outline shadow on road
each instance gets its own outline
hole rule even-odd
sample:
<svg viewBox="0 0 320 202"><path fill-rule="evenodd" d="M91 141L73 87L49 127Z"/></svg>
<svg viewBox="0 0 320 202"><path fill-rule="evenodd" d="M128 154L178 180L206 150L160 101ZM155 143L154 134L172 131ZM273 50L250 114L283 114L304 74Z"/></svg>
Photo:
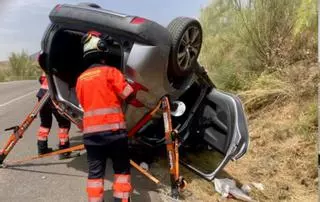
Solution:
<svg viewBox="0 0 320 202"><path fill-rule="evenodd" d="M151 191L156 192L158 187L156 185L134 169L135 168L131 168L132 176L132 186L133 184L135 190L134 191L132 195L132 200L135 201L153 201L151 197L149 192ZM67 167L71 167L77 170L87 173L88 169L86 159L87 157L85 152L84 154L79 157L75 158L70 162L67 163ZM108 160L105 179L111 184L113 179L113 172L112 167L111 160ZM105 193L106 200L107 201L111 201L112 194L112 190L107 190Z"/></svg>
<svg viewBox="0 0 320 202"><path fill-rule="evenodd" d="M156 184L152 182L134 168L132 166L131 170L132 180L132 184L134 188L134 191L132 195L132 200L135 201L145 201L143 202L160 201L158 200L153 200L153 199L152 195L158 192L158 187ZM83 172L88 173L87 160L87 156L85 152L81 156L73 159L69 162L65 163L67 167L71 167L79 171ZM111 160L108 159L108 160L105 179L111 184L113 180L113 172L112 167ZM72 145L77 145L82 143L82 137L77 136L70 139L72 140L70 141ZM112 192L111 188L105 192L105 200L108 201L112 201Z"/></svg>
<svg viewBox="0 0 320 202"><path fill-rule="evenodd" d="M82 155L78 157L64 161L59 161L55 160L52 162L39 162L16 165L11 165L7 168L13 170L27 172L31 172L64 176L78 177L82 180L86 180L86 176L88 171L87 163L87 159L86 152L82 151ZM148 202L155 201L161 201L159 194L161 188L155 184L134 168L131 168L132 174L132 183L135 189L132 195L132 201L144 201ZM111 186L113 178L113 173L111 161L112 160L108 160L105 179L107 180L106 186L107 190L105 193L106 201L112 201L112 193ZM75 169L81 173L73 174L60 172L44 171L42 169L38 170L34 170L34 167L42 167L49 166L52 165L64 165L67 167ZM181 174L185 176L188 183L190 183L194 180L198 181L199 180L204 179L185 168L186 167L181 166ZM168 178L168 174L167 169L162 169L160 174L161 182L170 187L170 181ZM235 179L228 173L223 170L217 175L217 178L225 178L234 179L239 186L241 186L240 182L236 179ZM71 137L71 145L78 145L82 143L82 136ZM183 194L181 199L184 200L188 198L191 193L187 192ZM163 167L165 168L167 163L166 159L162 159ZM212 182L212 192L214 195L214 185ZM83 187L83 191L85 191L85 187Z"/></svg>
<svg viewBox="0 0 320 202"><path fill-rule="evenodd" d="M66 164L66 162L47 162L45 163L29 163L17 164L7 165L7 168L12 169L10 168L30 167L39 167L43 166L58 165Z"/></svg>
<svg viewBox="0 0 320 202"><path fill-rule="evenodd" d="M79 177L83 178L83 175L66 174L65 173L55 172L43 171L37 170L33 170L22 168L20 168L15 166L11 166L5 169L9 169L17 171L30 172L35 173L48 174L53 175L75 177ZM39 164L34 164L34 166L39 166ZM22 164L21 167L23 166Z"/></svg>

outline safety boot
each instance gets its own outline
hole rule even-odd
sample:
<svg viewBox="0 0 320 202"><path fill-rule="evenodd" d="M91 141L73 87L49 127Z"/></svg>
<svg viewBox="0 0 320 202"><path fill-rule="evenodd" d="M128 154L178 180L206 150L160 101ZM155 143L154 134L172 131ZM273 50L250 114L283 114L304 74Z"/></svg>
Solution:
<svg viewBox="0 0 320 202"><path fill-rule="evenodd" d="M70 147L70 142L68 141L63 144L62 145L60 141L59 147L59 150L66 149ZM68 153L59 154L59 160L61 160L69 158L71 154L71 152L66 152Z"/></svg>
<svg viewBox="0 0 320 202"><path fill-rule="evenodd" d="M37 141L38 151L38 155L41 155L52 152L53 150L52 148L48 148L48 141L46 140L39 140Z"/></svg>
<svg viewBox="0 0 320 202"><path fill-rule="evenodd" d="M114 196L114 202L122 202L122 199L118 198L115 198Z"/></svg>
<svg viewBox="0 0 320 202"><path fill-rule="evenodd" d="M58 157L59 159L60 160L71 158L80 156L80 152L78 151L71 151L73 152L68 152L61 154L60 153ZM70 143L68 142L64 143L63 145L59 144L59 150L70 148Z"/></svg>
<svg viewBox="0 0 320 202"><path fill-rule="evenodd" d="M114 202L120 202L124 201L128 202L132 202L131 197L127 198L129 199L122 200L124 199L114 197Z"/></svg>

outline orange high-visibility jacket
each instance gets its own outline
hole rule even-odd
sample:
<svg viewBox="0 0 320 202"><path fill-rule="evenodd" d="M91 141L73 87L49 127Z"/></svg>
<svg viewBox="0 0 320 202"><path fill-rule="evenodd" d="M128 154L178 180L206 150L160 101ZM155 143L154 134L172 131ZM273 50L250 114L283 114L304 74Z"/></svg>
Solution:
<svg viewBox="0 0 320 202"><path fill-rule="evenodd" d="M126 81L122 73L117 68L106 66L95 66L82 73L78 78L76 86L76 91L78 99L84 111L83 120L83 133L91 133L105 131L113 131L121 129L126 129L125 119L121 108L122 100L126 99L133 91L133 89Z"/></svg>
<svg viewBox="0 0 320 202"><path fill-rule="evenodd" d="M41 78L40 76L41 88L44 89L48 89L48 83L45 73L42 73Z"/></svg>

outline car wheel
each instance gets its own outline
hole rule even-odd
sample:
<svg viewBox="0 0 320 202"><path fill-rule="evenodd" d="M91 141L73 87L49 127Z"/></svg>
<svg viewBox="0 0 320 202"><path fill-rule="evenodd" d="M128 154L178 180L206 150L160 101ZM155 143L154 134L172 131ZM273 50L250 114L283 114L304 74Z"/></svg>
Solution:
<svg viewBox="0 0 320 202"><path fill-rule="evenodd" d="M88 6L94 8L102 8L100 6L94 3L80 3L77 5L82 6Z"/></svg>
<svg viewBox="0 0 320 202"><path fill-rule="evenodd" d="M182 77L188 76L192 72L192 68L197 61L201 49L202 41L202 31L201 24L196 19L185 17L178 17L173 20L167 27L167 28L171 35L172 39L171 51L169 61L169 71L173 76Z"/></svg>

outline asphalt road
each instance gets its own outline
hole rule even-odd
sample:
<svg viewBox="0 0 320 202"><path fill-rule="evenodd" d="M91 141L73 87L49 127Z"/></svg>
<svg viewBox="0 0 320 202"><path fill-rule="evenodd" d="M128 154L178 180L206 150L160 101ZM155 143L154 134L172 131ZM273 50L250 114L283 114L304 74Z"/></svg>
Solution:
<svg viewBox="0 0 320 202"><path fill-rule="evenodd" d="M12 165L5 168L0 168L0 202L14 202L29 201L38 202L42 201L49 202L58 202L87 201L86 190L87 168L85 151L81 156L76 158L64 160L58 160L57 157L50 157L43 159L36 160L20 165ZM37 100L35 96L40 84L36 81L15 81L17 82L0 83L0 145L2 149L9 136L9 132L4 132L4 129L19 124L32 109ZM36 138L36 134L40 123L38 118L37 118L11 152L6 160L16 160L24 157L37 155ZM156 186L142 175L132 168L132 182L135 189L132 197L132 201L146 202L151 201L162 201ZM106 201L111 201L112 193L111 187L112 173L111 164L109 164L107 170L107 174L105 182L105 197ZM58 141L57 134L57 125L54 118L53 124L49 140L49 145L54 148L57 148ZM70 135L71 137L71 144L81 144L81 134L77 132L76 126L72 126Z"/></svg>

